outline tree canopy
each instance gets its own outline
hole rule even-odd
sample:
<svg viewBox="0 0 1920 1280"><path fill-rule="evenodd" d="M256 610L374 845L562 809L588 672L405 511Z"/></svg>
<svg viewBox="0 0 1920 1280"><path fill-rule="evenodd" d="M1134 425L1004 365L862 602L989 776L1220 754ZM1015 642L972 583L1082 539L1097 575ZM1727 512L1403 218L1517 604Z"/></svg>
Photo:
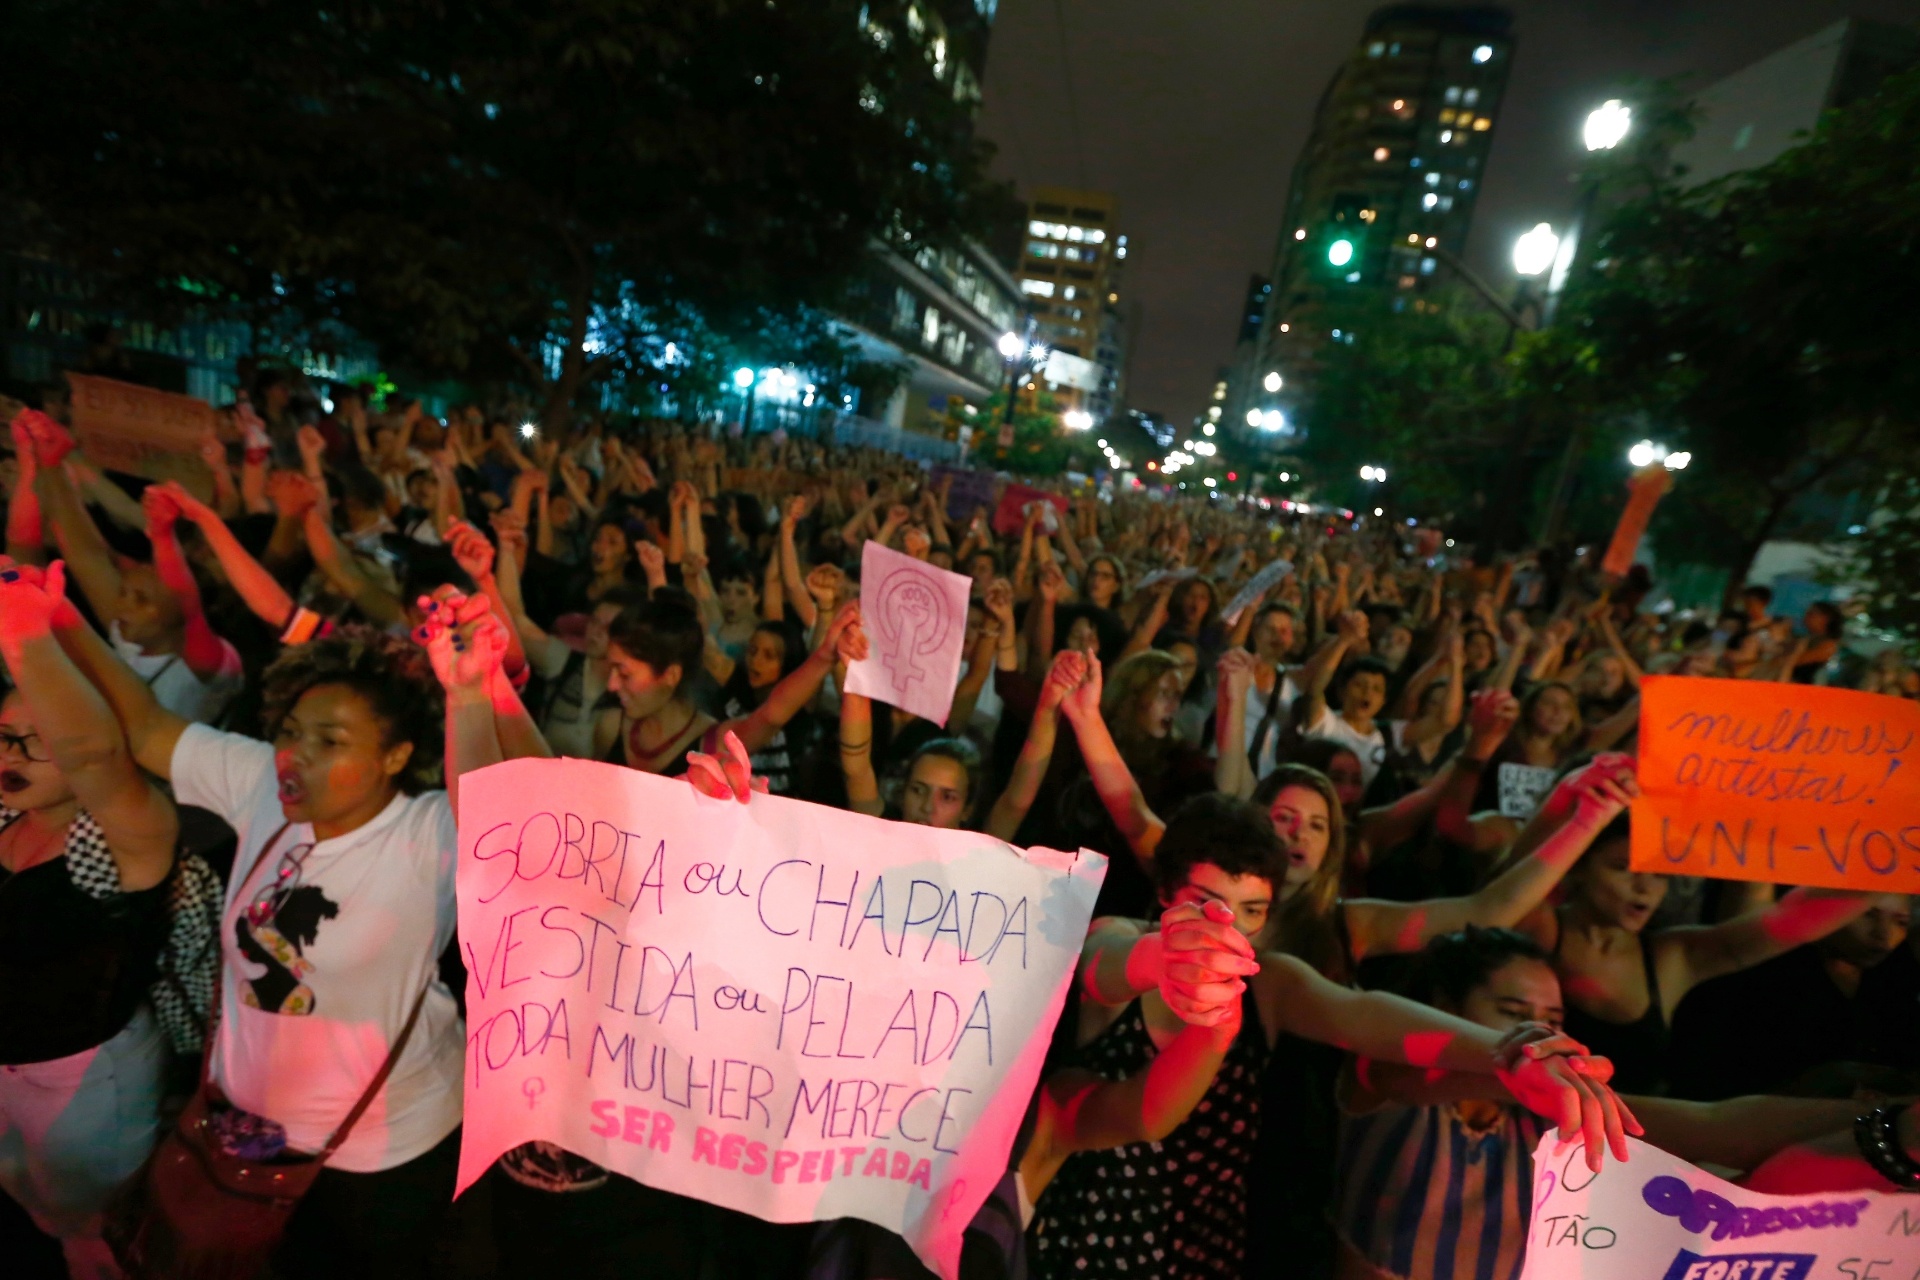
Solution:
<svg viewBox="0 0 1920 1280"><path fill-rule="evenodd" d="M73 263L128 305L168 314L197 309L290 314L308 325L337 320L421 371L518 380L539 390L557 413L585 386L614 373L667 381L691 375L665 357L665 343L694 330L755 346L752 335L804 323L810 309L832 305L877 238L915 246L979 226L994 198L970 124L986 26L968 3L766 0L364 0L325 5L247 0L19 0L0 21L5 46L24 52L0 92L10 126L0 147L0 191L12 240Z"/></svg>

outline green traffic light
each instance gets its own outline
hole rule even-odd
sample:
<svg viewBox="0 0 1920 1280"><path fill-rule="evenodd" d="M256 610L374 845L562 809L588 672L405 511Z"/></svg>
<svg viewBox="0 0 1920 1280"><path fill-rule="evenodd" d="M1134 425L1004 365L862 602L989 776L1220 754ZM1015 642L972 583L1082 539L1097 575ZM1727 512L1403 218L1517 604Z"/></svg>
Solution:
<svg viewBox="0 0 1920 1280"><path fill-rule="evenodd" d="M1329 246L1327 255L1330 265L1336 267L1344 267L1353 259L1355 250L1353 242L1345 237L1334 240Z"/></svg>

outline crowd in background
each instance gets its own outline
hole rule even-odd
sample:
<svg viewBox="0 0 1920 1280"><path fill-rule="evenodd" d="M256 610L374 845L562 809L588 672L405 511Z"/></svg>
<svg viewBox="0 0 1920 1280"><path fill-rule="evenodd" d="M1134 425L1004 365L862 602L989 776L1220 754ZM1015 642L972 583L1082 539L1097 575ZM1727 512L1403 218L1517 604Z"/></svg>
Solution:
<svg viewBox="0 0 1920 1280"><path fill-rule="evenodd" d="M1784 1189L1851 1133L1866 1100L1920 1094L1920 953L1907 898L1659 877L1627 864L1640 683L1649 673L1828 683L1916 699L1920 674L1896 652L1858 653L1835 604L1777 618L1767 587L1746 586L1720 611L1673 610L1645 569L1606 579L1591 548L1476 557L1434 529L1317 516L1212 494L1064 491L1002 513L900 456L793 435L587 417L527 429L522 415L329 388L266 372L199 443L195 487L105 473L76 448L58 386L12 419L0 604L0 1086L0 1187L12 1201L8 1256L113 1276L107 1212L205 1066L218 1142L263 1162L321 1150L391 1051L393 1072L300 1205L272 1266L284 1276L634 1274L847 1277L913 1274L894 1241L851 1224L781 1228L642 1187L558 1147L523 1146L451 1209L465 1047L454 925L452 792L467 769L548 754L601 760L745 795L749 775L775 793L891 819L1109 856L1094 929L1008 1178L968 1235L972 1275L1518 1277L1534 1141L1571 1115L1592 1141L1634 1131L1685 1157ZM971 579L963 663L944 725L846 691L845 667L868 653L857 575L869 539ZM1441 1033L1440 1057L1399 1067L1423 1033Z"/></svg>

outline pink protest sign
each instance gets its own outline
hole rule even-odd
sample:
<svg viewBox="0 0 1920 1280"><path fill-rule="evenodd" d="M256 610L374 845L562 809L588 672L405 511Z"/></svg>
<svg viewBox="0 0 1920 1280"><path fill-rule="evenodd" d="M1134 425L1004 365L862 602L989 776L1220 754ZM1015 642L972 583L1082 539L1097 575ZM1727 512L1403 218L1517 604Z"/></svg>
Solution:
<svg viewBox="0 0 1920 1280"><path fill-rule="evenodd" d="M849 665L847 690L896 706L942 725L951 709L963 647L970 580L869 541L863 547L861 573L861 613L870 646L869 658Z"/></svg>
<svg viewBox="0 0 1920 1280"><path fill-rule="evenodd" d="M1099 854L1016 849L982 834L912 826L758 793L746 804L700 796L690 784L599 762L521 759L467 776L460 787L459 940L469 972L465 1117L458 1188L465 1191L504 1151L545 1140L648 1185L785 1223L857 1217L900 1233L931 1268L954 1280L963 1230L1002 1175L1070 981L1106 863Z"/></svg>

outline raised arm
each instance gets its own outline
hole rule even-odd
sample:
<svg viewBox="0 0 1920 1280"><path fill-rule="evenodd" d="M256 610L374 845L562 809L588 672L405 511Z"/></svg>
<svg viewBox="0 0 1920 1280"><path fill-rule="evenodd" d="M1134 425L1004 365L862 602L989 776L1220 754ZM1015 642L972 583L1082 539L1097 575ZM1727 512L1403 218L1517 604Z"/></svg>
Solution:
<svg viewBox="0 0 1920 1280"><path fill-rule="evenodd" d="M321 508L316 504L306 509L302 524L310 554L329 582L377 623L388 625L404 621L406 616L404 607L399 599L369 579L354 562L339 540Z"/></svg>
<svg viewBox="0 0 1920 1280"><path fill-rule="evenodd" d="M1028 734L1006 787L990 811L985 827L986 833L1002 840L1011 840L1030 810L1051 760L1057 737L1059 709L1064 698L1087 678L1086 656L1074 650L1064 650L1056 656L1043 684Z"/></svg>
<svg viewBox="0 0 1920 1280"><path fill-rule="evenodd" d="M847 664L867 659L869 646L863 627L857 620L841 632L836 650L839 663L837 683L840 690L840 717L839 750L849 807L852 811L879 817L884 811L871 758L873 736L872 705L867 696L847 691L845 676Z"/></svg>
<svg viewBox="0 0 1920 1280"><path fill-rule="evenodd" d="M18 564L45 564L44 522L40 501L35 491L36 467L33 440L23 421L16 420L11 426L18 470L8 504L5 553Z"/></svg>
<svg viewBox="0 0 1920 1280"><path fill-rule="evenodd" d="M1101 665L1097 659L1089 662L1086 680L1063 701L1062 707L1074 729L1091 777L1104 805L1141 864L1150 870L1152 857L1166 825L1149 807L1138 784L1119 752L1099 709L1103 680Z"/></svg>
<svg viewBox="0 0 1920 1280"><path fill-rule="evenodd" d="M1349 650L1366 640L1368 633L1368 620L1365 614L1356 609L1337 613L1337 630L1319 645L1301 669L1301 695L1307 702L1302 723L1309 727L1315 724L1327 713L1326 694L1335 673Z"/></svg>
<svg viewBox="0 0 1920 1280"><path fill-rule="evenodd" d="M764 701L748 715L724 725L723 730L735 731L749 752L763 749L790 720L808 705L818 692L825 678L834 668L840 637L859 621L859 603L855 601L842 606L829 625L826 634L806 660L774 686Z"/></svg>
<svg viewBox="0 0 1920 1280"><path fill-rule="evenodd" d="M1513 928L1539 907L1596 838L1638 793L1629 757L1607 755L1560 784L1578 798L1574 814L1531 854L1471 895L1409 903L1357 898L1344 902L1355 958L1416 952L1434 938L1472 926Z"/></svg>
<svg viewBox="0 0 1920 1280"><path fill-rule="evenodd" d="M70 604L52 614L51 625L67 657L107 702L123 731L127 747L140 768L164 780L170 779L174 748L190 722L160 706L149 685L126 665L97 631L92 630Z"/></svg>
<svg viewBox="0 0 1920 1280"><path fill-rule="evenodd" d="M1224 794L1242 799L1251 797L1255 788L1254 766L1248 755L1245 723L1247 695L1251 687L1256 659L1244 649L1235 647L1222 654L1217 665L1216 746L1215 787ZM1275 681L1285 680L1285 674L1276 670Z"/></svg>
<svg viewBox="0 0 1920 1280"><path fill-rule="evenodd" d="M463 521L457 521L449 526L448 546L457 563L469 576L487 599L494 615L502 620L501 637L503 644L502 664L508 677L517 677L527 664L527 657L517 628L504 622L512 615L494 571L496 552L494 546L481 531ZM523 519L516 522L524 527Z"/></svg>
<svg viewBox="0 0 1920 1280"><path fill-rule="evenodd" d="M147 532L153 551L153 567L164 586L174 595L184 620L183 661L196 677L206 682L219 674L226 662L227 646L207 622L198 587L176 535L176 522L184 512L172 494L161 486L151 485L143 492L142 503L147 516Z"/></svg>
<svg viewBox="0 0 1920 1280"><path fill-rule="evenodd" d="M123 890L138 891L159 884L170 872L178 831L177 813L171 800L143 774L106 699L68 657L54 633L55 614L72 610L64 596L64 566L57 560L44 573L0 557L0 650L24 700L38 737L72 789L75 799L99 824L118 869Z"/></svg>
<svg viewBox="0 0 1920 1280"><path fill-rule="evenodd" d="M91 519L63 464L75 445L65 429L37 411L27 411L19 415L33 443L35 459L35 491L72 576L96 616L105 624L116 616L122 582L106 540Z"/></svg>
<svg viewBox="0 0 1920 1280"><path fill-rule="evenodd" d="M795 495L785 500L778 537L781 579L785 590L785 598L804 627L810 630L815 624L819 613L807 581L802 578L796 544L797 523L807 515L809 500L803 495Z"/></svg>
<svg viewBox="0 0 1920 1280"><path fill-rule="evenodd" d="M1504 690L1479 690L1474 695L1469 718L1469 739L1449 769L1448 780L1435 811L1435 823L1439 835L1476 853L1493 853L1507 844L1514 836L1512 821L1497 813L1473 814L1472 806L1483 771L1518 720L1519 702Z"/></svg>
<svg viewBox="0 0 1920 1280"><path fill-rule="evenodd" d="M250 610L277 631L285 628L295 610L295 601L266 568L242 547L218 512L197 500L175 481L148 488L147 494L162 494L171 500L181 515L198 529L219 562L230 584Z"/></svg>
<svg viewBox="0 0 1920 1280"><path fill-rule="evenodd" d="M1862 915L1876 899L1872 893L1802 887L1794 889L1766 909L1715 925L1689 926L1663 931L1656 939L1662 949L1677 947L1683 964L1678 989L1667 997L1667 982L1663 971L1662 995L1676 1005L1685 991L1706 980L1754 966L1802 945L1818 941Z"/></svg>

